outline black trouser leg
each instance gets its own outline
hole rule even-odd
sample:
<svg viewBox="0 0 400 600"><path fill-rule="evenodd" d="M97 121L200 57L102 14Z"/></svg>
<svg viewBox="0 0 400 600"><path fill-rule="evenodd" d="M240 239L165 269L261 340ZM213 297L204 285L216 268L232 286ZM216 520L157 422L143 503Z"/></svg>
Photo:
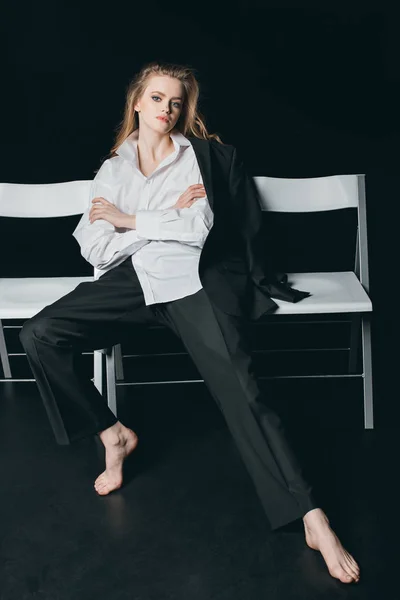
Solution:
<svg viewBox="0 0 400 600"><path fill-rule="evenodd" d="M211 304L203 288L194 295L169 303L156 305L159 317L177 333L194 361L208 388L220 408L257 491L272 529L277 528L304 516L308 511L318 506L312 494L312 488L305 480L300 467L287 440L282 422L274 410L268 406L268 398L263 395L258 387L246 333L246 323L239 318L225 314Z"/></svg>
<svg viewBox="0 0 400 600"><path fill-rule="evenodd" d="M82 369L82 352L109 347L119 342L123 328L136 324L157 323L150 308L146 306L140 285L130 259L107 272L96 281L81 283L71 292L45 308L23 324L20 337L58 444L66 444L108 428L118 421L108 406L105 399Z"/></svg>

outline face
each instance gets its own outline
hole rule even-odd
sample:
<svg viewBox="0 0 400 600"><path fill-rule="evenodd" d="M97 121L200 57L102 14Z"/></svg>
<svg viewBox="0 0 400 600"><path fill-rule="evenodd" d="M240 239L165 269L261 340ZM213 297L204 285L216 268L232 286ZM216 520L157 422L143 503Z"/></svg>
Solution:
<svg viewBox="0 0 400 600"><path fill-rule="evenodd" d="M171 130L175 125L182 111L183 99L183 86L179 80L166 76L153 76L144 92L142 97L135 106L135 110L140 111L139 116L140 122L144 121L147 126L160 132L166 132ZM169 121L158 118L162 116Z"/></svg>

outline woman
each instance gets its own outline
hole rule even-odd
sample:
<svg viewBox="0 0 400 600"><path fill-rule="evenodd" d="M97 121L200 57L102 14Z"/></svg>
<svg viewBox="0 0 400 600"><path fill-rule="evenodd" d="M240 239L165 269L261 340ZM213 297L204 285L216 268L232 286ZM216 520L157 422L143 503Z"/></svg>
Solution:
<svg viewBox="0 0 400 600"><path fill-rule="evenodd" d="M307 545L321 551L331 575L346 583L359 580L359 567L331 529L328 518L317 504L286 439L281 421L262 396L255 377L246 332L246 319L256 319L276 306L270 294L295 302L308 294L287 287L261 266L259 245L261 216L252 180L233 146L224 145L217 135L209 135L197 107L199 88L192 70L176 65L150 63L139 72L128 88L125 112L113 149L94 178L88 206L73 234L80 245L82 255L90 264L104 272L97 281L79 284L72 292L45 308L24 324L20 336L58 443L66 444L89 435L98 434L106 450L106 468L93 485L100 496L122 487L124 461L139 443L136 434L116 419L91 381L80 373L78 361L82 350L105 348L118 343L123 329L136 324L161 323L172 329L182 341L224 416L257 491L272 529L303 517Z"/></svg>

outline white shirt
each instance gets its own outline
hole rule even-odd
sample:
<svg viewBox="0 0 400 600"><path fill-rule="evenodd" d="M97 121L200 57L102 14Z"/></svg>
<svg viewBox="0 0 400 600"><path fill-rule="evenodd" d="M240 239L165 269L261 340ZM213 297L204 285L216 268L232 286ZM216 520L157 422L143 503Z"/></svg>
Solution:
<svg viewBox="0 0 400 600"><path fill-rule="evenodd" d="M198 266L202 248L213 223L213 214L206 195L196 200L191 207L180 209L171 208L190 185L203 183L196 156L190 141L177 130L169 132L176 150L161 162L149 177L144 176L139 167L137 151L138 133L137 128L117 149L118 156L105 160L92 182L88 206L72 235L79 243L82 256L93 266L105 272L121 263L130 255L143 291L146 305L174 300L196 293L202 288L198 272ZM89 213L93 205L92 199L100 196L113 203L124 213L136 216L136 229L117 228L106 220L100 218L90 224Z"/></svg>

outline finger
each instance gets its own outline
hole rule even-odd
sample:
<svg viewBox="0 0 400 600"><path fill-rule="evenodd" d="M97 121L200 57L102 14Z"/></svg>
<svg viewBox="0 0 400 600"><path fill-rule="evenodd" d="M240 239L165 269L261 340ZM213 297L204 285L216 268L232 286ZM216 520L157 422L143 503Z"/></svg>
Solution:
<svg viewBox="0 0 400 600"><path fill-rule="evenodd" d="M93 210L90 216L91 219L94 220L100 218L105 214L104 211L100 211L98 208L97 210Z"/></svg>
<svg viewBox="0 0 400 600"><path fill-rule="evenodd" d="M99 208L97 207L93 207L90 212L89 214L92 216L99 213Z"/></svg>
<svg viewBox="0 0 400 600"><path fill-rule="evenodd" d="M188 201L187 201L183 207L183 208L187 207L191 207L197 199L193 199Z"/></svg>
<svg viewBox="0 0 400 600"><path fill-rule="evenodd" d="M101 211L106 212L110 212L110 208L107 206L103 206L105 205L97 204L99 205L94 205L91 209L91 211L96 212Z"/></svg>
<svg viewBox="0 0 400 600"><path fill-rule="evenodd" d="M101 197L97 197L97 198L92 199L92 203L96 202L101 203L105 203L110 204L105 198Z"/></svg>
<svg viewBox="0 0 400 600"><path fill-rule="evenodd" d="M190 196L189 200L195 199L205 195L205 193L200 191L201 192L192 193Z"/></svg>

